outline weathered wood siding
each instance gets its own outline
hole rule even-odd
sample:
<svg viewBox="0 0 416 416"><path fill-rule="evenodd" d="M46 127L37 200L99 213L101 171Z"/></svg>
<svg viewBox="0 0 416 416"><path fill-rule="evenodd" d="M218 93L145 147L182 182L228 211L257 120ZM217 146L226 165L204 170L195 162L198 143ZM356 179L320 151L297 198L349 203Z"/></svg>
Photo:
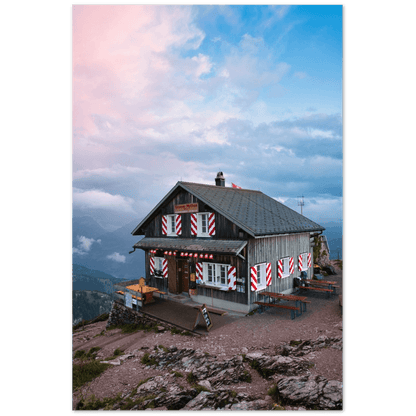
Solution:
<svg viewBox="0 0 416 416"><path fill-rule="evenodd" d="M146 237L167 237L162 234L162 216L167 215L174 214L174 206L177 205L192 203L198 203L199 213L210 212L215 213L215 218L216 234L211 238L216 239L240 239L244 240L248 238L248 235L236 225L217 212L208 205L205 204L193 195L183 190L178 190L178 192L157 211L152 219L150 219L148 223L144 225ZM182 213L182 231L181 238L198 238L195 236L191 235L191 213Z"/></svg>
<svg viewBox="0 0 416 416"><path fill-rule="evenodd" d="M261 263L271 263L272 275L272 284L262 291L281 292L293 290L293 283L294 277L300 277L300 272L298 266L298 255L304 253L312 253L312 266L313 266L313 251L311 246L309 233L302 233L283 236L270 237L255 239L249 239L248 248L249 273L251 267ZM294 273L288 277L280 279L278 276L277 261L285 257L294 257ZM265 299L257 294L261 291L255 292L250 290L250 303ZM308 278L311 278L313 267L307 270Z"/></svg>

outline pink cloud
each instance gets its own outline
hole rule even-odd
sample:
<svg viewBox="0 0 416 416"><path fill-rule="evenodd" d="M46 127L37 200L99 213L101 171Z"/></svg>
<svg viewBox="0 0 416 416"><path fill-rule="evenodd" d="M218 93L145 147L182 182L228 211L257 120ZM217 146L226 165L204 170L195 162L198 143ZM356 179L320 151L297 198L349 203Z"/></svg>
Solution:
<svg viewBox="0 0 416 416"><path fill-rule="evenodd" d="M78 139L78 135L93 135L99 133L93 115L105 115L125 122L132 118L136 120L136 114L142 114L138 121L153 119L152 114L147 111L151 102L162 94L160 89L154 87L172 71L172 66L168 58L169 49L176 46L197 48L205 35L191 24L192 16L190 8L123 5L110 6L106 5L88 5L86 6L73 6L73 109L74 145ZM144 112L148 113L143 117Z"/></svg>

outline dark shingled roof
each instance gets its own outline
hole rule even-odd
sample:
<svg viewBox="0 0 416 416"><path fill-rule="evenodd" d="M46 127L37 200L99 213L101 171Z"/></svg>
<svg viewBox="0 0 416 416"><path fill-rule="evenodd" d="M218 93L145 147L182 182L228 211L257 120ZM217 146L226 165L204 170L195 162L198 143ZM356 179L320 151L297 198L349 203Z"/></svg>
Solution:
<svg viewBox="0 0 416 416"><path fill-rule="evenodd" d="M208 251L223 254L230 254L237 255L244 247L247 243L246 241L236 240L219 240L205 239L197 238L199 239L178 238L174 237L170 238L155 238L145 237L133 246L134 248L147 249L175 250L193 252L204 252Z"/></svg>
<svg viewBox="0 0 416 416"><path fill-rule="evenodd" d="M249 233L253 236L318 231L324 231L323 227L272 198L259 191L191 183L183 182L178 182L182 187L190 192L217 211Z"/></svg>
<svg viewBox="0 0 416 416"><path fill-rule="evenodd" d="M225 217L245 231L250 235L255 236L293 233L323 231L325 228L312 221L281 203L259 191L193 183L185 182L178 182L175 186L143 220L132 233L134 235L140 228L178 187L180 187L194 195L200 200Z"/></svg>

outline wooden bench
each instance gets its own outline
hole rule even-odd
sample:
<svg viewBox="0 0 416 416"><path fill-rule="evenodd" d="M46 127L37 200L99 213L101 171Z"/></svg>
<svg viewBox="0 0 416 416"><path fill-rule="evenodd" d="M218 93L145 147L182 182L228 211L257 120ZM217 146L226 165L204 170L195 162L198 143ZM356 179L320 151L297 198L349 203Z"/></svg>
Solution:
<svg viewBox="0 0 416 416"><path fill-rule="evenodd" d="M332 289L328 289L319 287L314 287L308 286L310 287L304 286L300 286L299 289L304 290L311 290L327 292L328 298L332 292L333 294L333 290Z"/></svg>
<svg viewBox="0 0 416 416"><path fill-rule="evenodd" d="M162 291L156 291L158 292L155 292L159 294L159 298L164 299L165 296L167 296L167 293Z"/></svg>
<svg viewBox="0 0 416 416"><path fill-rule="evenodd" d="M300 308L298 307L286 305L282 305L274 303L258 302L253 302L258 305L262 308L269 307L274 307L287 309L291 310L291 319L295 319L295 310L300 312Z"/></svg>

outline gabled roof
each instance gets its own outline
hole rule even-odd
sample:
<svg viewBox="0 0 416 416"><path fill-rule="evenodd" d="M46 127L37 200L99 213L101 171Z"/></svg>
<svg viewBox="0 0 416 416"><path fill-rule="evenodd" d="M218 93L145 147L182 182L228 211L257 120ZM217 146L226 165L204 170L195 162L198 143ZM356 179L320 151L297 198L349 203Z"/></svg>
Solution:
<svg viewBox="0 0 416 416"><path fill-rule="evenodd" d="M323 227L261 192L260 191L201 184L186 182L178 182L171 190L147 216L142 221L132 232L133 236L152 216L170 197L179 187L195 195L198 199L235 224L252 236L256 236L305 232L324 231Z"/></svg>

